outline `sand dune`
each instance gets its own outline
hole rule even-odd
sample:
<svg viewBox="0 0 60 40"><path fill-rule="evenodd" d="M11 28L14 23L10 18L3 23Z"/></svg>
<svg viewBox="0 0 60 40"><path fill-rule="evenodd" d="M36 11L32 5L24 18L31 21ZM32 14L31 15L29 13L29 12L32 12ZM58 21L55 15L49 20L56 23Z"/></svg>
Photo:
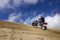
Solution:
<svg viewBox="0 0 60 40"><path fill-rule="evenodd" d="M53 29L42 30L39 28L35 28L30 25L21 24L9 22L0 20L0 40L60 40L60 29L53 30Z"/></svg>

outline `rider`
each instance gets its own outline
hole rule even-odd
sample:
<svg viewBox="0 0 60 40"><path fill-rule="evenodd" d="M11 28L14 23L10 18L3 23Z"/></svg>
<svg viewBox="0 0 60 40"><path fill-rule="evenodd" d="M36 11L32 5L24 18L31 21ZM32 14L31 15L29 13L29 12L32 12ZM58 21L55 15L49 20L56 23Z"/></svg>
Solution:
<svg viewBox="0 0 60 40"><path fill-rule="evenodd" d="M43 25L41 24L45 22L45 17L44 19L43 15L40 15L39 22L41 27Z"/></svg>

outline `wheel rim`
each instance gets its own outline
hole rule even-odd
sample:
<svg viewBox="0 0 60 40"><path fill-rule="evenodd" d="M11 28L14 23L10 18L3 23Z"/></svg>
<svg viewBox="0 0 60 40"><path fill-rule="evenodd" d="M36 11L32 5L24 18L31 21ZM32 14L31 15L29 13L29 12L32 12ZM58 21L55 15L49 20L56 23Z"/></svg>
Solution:
<svg viewBox="0 0 60 40"><path fill-rule="evenodd" d="M43 31L45 28L46 27L42 27Z"/></svg>

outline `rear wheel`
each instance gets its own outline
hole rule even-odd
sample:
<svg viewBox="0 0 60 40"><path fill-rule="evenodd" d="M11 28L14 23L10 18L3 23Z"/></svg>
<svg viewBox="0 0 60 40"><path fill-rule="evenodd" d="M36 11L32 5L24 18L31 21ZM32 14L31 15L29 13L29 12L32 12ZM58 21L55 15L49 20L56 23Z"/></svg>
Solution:
<svg viewBox="0 0 60 40"><path fill-rule="evenodd" d="M37 26L38 23L32 23L32 26Z"/></svg>
<svg viewBox="0 0 60 40"><path fill-rule="evenodd" d="M42 26L41 28L42 30L46 30L47 28L47 26Z"/></svg>

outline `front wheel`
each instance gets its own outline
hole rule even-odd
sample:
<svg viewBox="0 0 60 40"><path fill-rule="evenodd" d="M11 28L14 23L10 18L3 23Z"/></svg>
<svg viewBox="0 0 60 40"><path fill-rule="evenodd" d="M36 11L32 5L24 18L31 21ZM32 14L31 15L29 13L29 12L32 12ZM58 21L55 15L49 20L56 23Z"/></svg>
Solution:
<svg viewBox="0 0 60 40"><path fill-rule="evenodd" d="M47 28L47 26L42 26L41 28L42 30L46 30Z"/></svg>

